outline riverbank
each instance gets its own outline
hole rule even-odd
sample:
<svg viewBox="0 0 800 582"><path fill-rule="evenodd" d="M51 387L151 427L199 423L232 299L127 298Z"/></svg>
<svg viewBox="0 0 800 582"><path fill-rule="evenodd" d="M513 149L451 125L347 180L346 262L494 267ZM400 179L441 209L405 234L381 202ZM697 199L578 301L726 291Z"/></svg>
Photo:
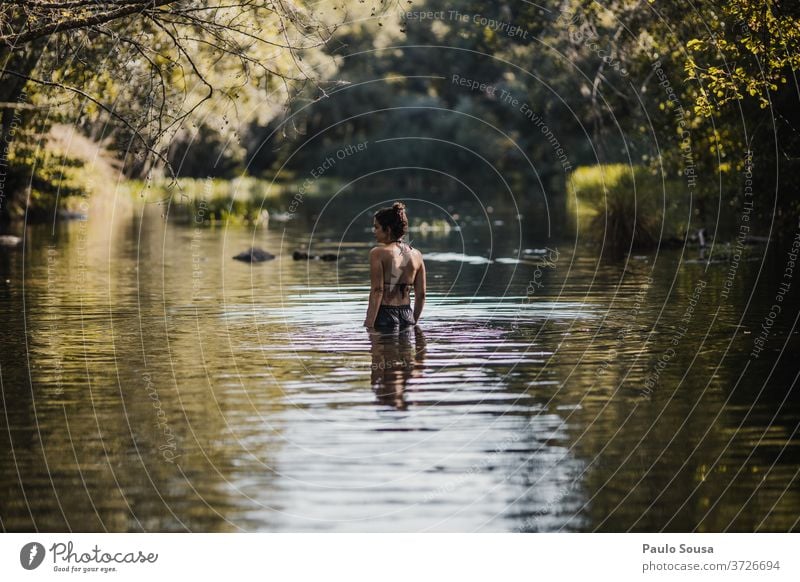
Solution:
<svg viewBox="0 0 800 582"><path fill-rule="evenodd" d="M180 178L176 180L138 181L127 181L121 186L132 199L161 206L164 216L177 223L210 224L220 223L249 224L260 224L268 220L286 221L302 207L309 209L308 205L297 204L298 196L303 202L323 199L332 196L340 185L335 179L319 178L311 187L305 186L301 194L297 191L301 186L289 177L283 180L272 180L247 176L232 179L201 178ZM311 204L314 209L319 204Z"/></svg>
<svg viewBox="0 0 800 582"><path fill-rule="evenodd" d="M51 221L56 215L66 219L81 216L83 203L101 189L107 190L123 180L120 162L100 144L86 137L69 126L56 124L38 141L26 140L13 148L8 160L8 178L3 184L7 197L3 217L6 221L33 223Z"/></svg>

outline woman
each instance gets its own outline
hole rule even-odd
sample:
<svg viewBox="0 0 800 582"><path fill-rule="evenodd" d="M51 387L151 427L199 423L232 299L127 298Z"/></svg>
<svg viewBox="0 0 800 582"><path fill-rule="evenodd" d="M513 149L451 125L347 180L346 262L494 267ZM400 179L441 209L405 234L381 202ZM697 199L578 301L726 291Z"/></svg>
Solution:
<svg viewBox="0 0 800 582"><path fill-rule="evenodd" d="M426 285L426 277L425 268L421 253L402 240L408 230L408 221L403 203L395 202L393 206L380 209L374 214L373 231L379 245L370 250L370 270L371 286L367 314L364 323L366 327L384 329L388 328L412 326L418 323L425 303ZM410 292L413 285L414 293L414 308L412 313L410 302Z"/></svg>

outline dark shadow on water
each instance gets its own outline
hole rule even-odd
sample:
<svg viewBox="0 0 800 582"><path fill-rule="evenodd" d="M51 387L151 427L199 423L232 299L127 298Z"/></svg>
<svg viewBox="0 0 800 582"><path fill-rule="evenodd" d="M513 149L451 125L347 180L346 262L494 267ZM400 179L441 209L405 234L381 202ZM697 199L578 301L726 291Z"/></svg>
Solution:
<svg viewBox="0 0 800 582"><path fill-rule="evenodd" d="M371 384L380 404L393 407L399 410L406 410L408 406L405 395L409 379L421 377L424 364L426 343L424 335L419 325L391 331L370 331L370 348L372 357L371 370Z"/></svg>

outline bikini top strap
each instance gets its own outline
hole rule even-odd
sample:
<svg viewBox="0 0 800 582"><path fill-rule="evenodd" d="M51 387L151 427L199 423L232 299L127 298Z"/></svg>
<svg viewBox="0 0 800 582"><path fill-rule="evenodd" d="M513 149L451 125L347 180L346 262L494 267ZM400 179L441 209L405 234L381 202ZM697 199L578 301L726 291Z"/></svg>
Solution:
<svg viewBox="0 0 800 582"><path fill-rule="evenodd" d="M401 243L406 245L411 249L413 249L413 247L410 243L410 242L402 240L403 239L397 239L393 241L390 242L392 242Z"/></svg>

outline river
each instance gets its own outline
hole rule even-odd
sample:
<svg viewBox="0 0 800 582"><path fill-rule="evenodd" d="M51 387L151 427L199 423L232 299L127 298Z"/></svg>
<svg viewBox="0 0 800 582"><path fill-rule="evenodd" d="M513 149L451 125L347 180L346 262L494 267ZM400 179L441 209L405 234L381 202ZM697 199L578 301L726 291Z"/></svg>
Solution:
<svg viewBox="0 0 800 582"><path fill-rule="evenodd" d="M786 263L786 254L753 247L733 265L718 246L707 262L693 248L634 254L627 260L601 259L591 246L530 231L507 219L462 216L459 229L411 232L412 243L426 255L429 297L420 327L397 334L371 334L362 327L366 303L371 217L359 209L343 221L272 220L267 228L180 225L164 220L159 207L149 206L60 224L27 227L24 249L0 251L0 374L4 413L0 418L0 526L8 531L795 531L800 513L797 289L790 290L777 317L769 316ZM279 255L276 260L254 266L230 258L254 244ZM340 254L338 262L292 260L297 248ZM753 355L763 322L772 319L762 351Z"/></svg>

